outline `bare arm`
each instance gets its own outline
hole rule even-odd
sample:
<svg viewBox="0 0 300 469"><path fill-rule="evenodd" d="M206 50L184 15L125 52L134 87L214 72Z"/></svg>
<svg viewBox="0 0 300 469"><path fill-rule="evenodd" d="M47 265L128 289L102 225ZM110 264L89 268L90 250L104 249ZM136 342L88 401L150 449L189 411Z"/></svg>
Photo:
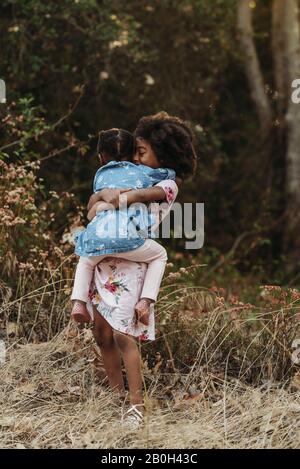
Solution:
<svg viewBox="0 0 300 469"><path fill-rule="evenodd" d="M160 187L159 186L156 186L152 187L148 187L150 188L132 190L125 194L127 198L127 205L131 205L131 204L140 202L144 203L149 202L162 201L166 199L166 195L164 190Z"/></svg>
<svg viewBox="0 0 300 469"><path fill-rule="evenodd" d="M96 209L98 202L96 202L88 212L87 217L88 220L90 221L95 217L97 212L96 213Z"/></svg>
<svg viewBox="0 0 300 469"><path fill-rule="evenodd" d="M106 210L114 210L114 205L101 201L100 202L96 202L90 209L88 212L87 217L90 222L94 217L95 217L98 212Z"/></svg>
<svg viewBox="0 0 300 469"><path fill-rule="evenodd" d="M143 189L133 189L126 193L127 201L127 205L131 205L131 204L140 202L144 203L149 202L157 202L166 201L167 199L165 190L160 185L155 185L155 186ZM176 181L177 186L182 183L182 179L176 177ZM176 197L178 190L177 188L175 197Z"/></svg>
<svg viewBox="0 0 300 469"><path fill-rule="evenodd" d="M89 200L88 206L88 210L91 210L95 203L102 201L111 204L116 208L120 207L119 206L119 200L120 194L126 192L127 200L127 205L131 205L132 203L143 202L143 203L147 202L160 201L165 200L165 193L163 189L159 186L155 186L144 189L104 189L92 195Z"/></svg>
<svg viewBox="0 0 300 469"><path fill-rule="evenodd" d="M102 201L111 204L116 208L119 206L119 198L120 194L132 190L129 188L125 189L104 189L92 195L89 200L87 207L88 210L90 210L94 204L100 201Z"/></svg>

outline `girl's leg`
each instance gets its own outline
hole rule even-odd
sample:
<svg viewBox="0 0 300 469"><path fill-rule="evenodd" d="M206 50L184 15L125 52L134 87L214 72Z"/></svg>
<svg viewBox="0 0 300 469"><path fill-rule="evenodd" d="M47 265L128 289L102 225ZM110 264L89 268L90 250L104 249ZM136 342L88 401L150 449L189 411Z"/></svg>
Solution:
<svg viewBox="0 0 300 469"><path fill-rule="evenodd" d="M141 359L138 347L135 339L118 331L114 331L113 333L115 341L122 355L123 360L125 365L129 389L131 405L142 405L143 403L142 380Z"/></svg>
<svg viewBox="0 0 300 469"><path fill-rule="evenodd" d="M124 382L122 373L121 362L121 357L119 349L114 339L113 329L109 324L99 313L94 306L94 318L93 335L101 351L105 369L108 377L110 387L116 392L121 395L125 392Z"/></svg>

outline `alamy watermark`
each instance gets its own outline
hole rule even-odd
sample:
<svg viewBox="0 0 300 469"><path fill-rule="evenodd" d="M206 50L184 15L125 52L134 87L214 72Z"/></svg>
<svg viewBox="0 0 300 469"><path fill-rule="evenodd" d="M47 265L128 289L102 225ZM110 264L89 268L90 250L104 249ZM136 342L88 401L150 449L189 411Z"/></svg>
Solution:
<svg viewBox="0 0 300 469"><path fill-rule="evenodd" d="M300 365L300 340L299 338L294 340L292 344L292 348L295 349L292 354L291 356L291 360L293 364Z"/></svg>
<svg viewBox="0 0 300 469"><path fill-rule="evenodd" d="M165 238L169 238L173 237L179 239L186 238L185 248L197 250L202 248L204 243L204 203L184 203L182 204L175 202L170 209L168 203L151 203L149 206L142 203L137 203L127 206L127 194L122 194L119 199L119 210L115 209L114 205L106 204L106 208L109 212L103 223L96 223L97 217L94 218L96 235L100 238L107 238L114 239L136 237L136 233L145 238L154 238L158 237Z"/></svg>
<svg viewBox="0 0 300 469"><path fill-rule="evenodd" d="M291 87L296 89L292 92L291 99L294 104L299 104L300 102L300 79L296 79L292 81Z"/></svg>
<svg viewBox="0 0 300 469"><path fill-rule="evenodd" d="M6 360L6 346L4 340L0 339L0 365L4 364Z"/></svg>
<svg viewBox="0 0 300 469"><path fill-rule="evenodd" d="M4 104L5 102L6 104L6 86L4 80L0 79L0 103Z"/></svg>

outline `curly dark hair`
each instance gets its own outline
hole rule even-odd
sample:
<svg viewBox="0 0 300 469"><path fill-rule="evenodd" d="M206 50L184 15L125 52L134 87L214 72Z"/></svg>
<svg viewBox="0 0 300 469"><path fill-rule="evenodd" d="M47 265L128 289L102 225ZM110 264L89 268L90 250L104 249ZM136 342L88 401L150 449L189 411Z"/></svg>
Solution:
<svg viewBox="0 0 300 469"><path fill-rule="evenodd" d="M134 137L145 139L150 145L163 167L174 169L177 176L181 178L188 177L194 174L197 166L197 158L194 147L194 136L192 131L184 121L177 117L168 115L167 113L162 111L154 115L145 116L140 119L134 132Z"/></svg>
<svg viewBox="0 0 300 469"><path fill-rule="evenodd" d="M110 158L117 161L124 160L132 160L135 149L135 140L133 134L125 130L116 128L112 128L112 129L100 131L98 141L97 148L97 152L99 156L104 154Z"/></svg>

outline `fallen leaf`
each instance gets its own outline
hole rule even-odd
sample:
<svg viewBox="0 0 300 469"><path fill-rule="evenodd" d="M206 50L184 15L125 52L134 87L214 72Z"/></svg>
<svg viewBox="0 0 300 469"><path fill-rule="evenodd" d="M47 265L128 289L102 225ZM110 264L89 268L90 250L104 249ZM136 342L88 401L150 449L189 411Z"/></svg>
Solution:
<svg viewBox="0 0 300 469"><path fill-rule="evenodd" d="M33 394L36 392L36 386L34 384L30 383L25 383L27 384L23 384L17 389L23 393L32 395Z"/></svg>
<svg viewBox="0 0 300 469"><path fill-rule="evenodd" d="M68 391L68 387L64 382L60 381L54 386L54 387L53 391L57 394L61 394Z"/></svg>
<svg viewBox="0 0 300 469"><path fill-rule="evenodd" d="M99 444L99 440L101 437L98 432L93 431L89 431L83 435L82 436L82 442L83 442L85 447L89 449L98 448Z"/></svg>
<svg viewBox="0 0 300 469"><path fill-rule="evenodd" d="M8 322L6 326L6 331L8 336L13 335L17 335L19 330L18 324L15 322Z"/></svg>
<svg viewBox="0 0 300 469"><path fill-rule="evenodd" d="M0 427L10 427L14 426L15 422L15 417L5 416L7 417L4 417L0 418Z"/></svg>
<svg viewBox="0 0 300 469"><path fill-rule="evenodd" d="M68 391L72 394L79 396L81 395L81 390L80 386L69 386L68 389Z"/></svg>
<svg viewBox="0 0 300 469"><path fill-rule="evenodd" d="M86 343L92 341L94 342L94 337L91 329L85 329L83 333L84 339L83 338L84 343Z"/></svg>
<svg viewBox="0 0 300 469"><path fill-rule="evenodd" d="M196 404L202 399L203 399L204 395L203 393L199 393L191 396L189 395L184 395L181 400L176 400L174 406L173 405L173 410L182 410L190 407Z"/></svg>
<svg viewBox="0 0 300 469"><path fill-rule="evenodd" d="M293 378L290 384L290 389L293 391L300 391L300 374L298 371L293 377Z"/></svg>

